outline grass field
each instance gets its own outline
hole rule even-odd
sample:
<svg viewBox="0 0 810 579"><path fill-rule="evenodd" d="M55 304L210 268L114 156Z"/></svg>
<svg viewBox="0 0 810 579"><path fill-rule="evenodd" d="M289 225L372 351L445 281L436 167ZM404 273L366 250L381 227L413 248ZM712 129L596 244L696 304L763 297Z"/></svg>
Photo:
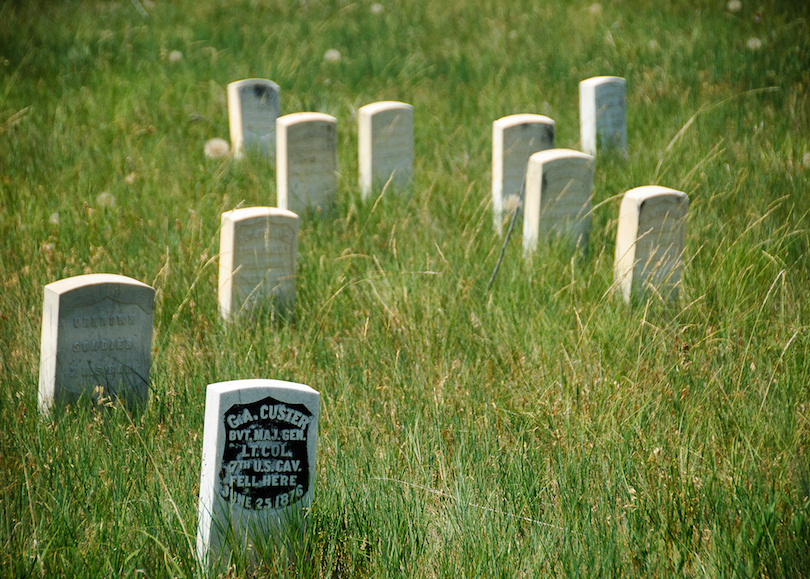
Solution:
<svg viewBox="0 0 810 579"><path fill-rule="evenodd" d="M237 378L277 378L309 384L322 394L316 494L306 534L287 554L268 556L256 570L237 557L232 576L349 577L721 576L810 577L810 7L800 1L746 1L734 12L722 0L661 2L398 1L294 1L7 0L0 4L0 571L3 576L199 576L194 546L206 384ZM211 137L228 138L225 85L245 77L266 77L280 84L282 113L320 110L338 118L339 191L334 209L301 219L294 321L259 319L224 329L217 316L216 289L219 214L236 206L275 205L275 171L265 159L207 159L202 148ZM627 80L628 154L597 157L590 245L577 255L553 245L523 261L520 236L513 236L491 291L486 288L503 242L492 232L490 200L491 122L520 111L546 114L555 120L557 147L579 148L578 81L606 73ZM150 403L143 415L74 409L56 420L40 420L36 407L43 286L58 279L90 272L121 273L157 289ZM651 183L682 190L690 196L683 283L677 302L624 304L612 290L613 254L621 193ZM415 105L415 182L411 193L362 201L357 185L356 108L377 100L401 100Z"/></svg>

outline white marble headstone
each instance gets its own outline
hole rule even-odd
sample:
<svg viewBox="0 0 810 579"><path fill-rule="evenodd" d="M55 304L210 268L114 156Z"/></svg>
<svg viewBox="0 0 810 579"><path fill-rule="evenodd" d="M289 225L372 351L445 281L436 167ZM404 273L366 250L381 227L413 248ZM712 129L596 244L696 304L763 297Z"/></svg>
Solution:
<svg viewBox="0 0 810 579"><path fill-rule="evenodd" d="M221 215L218 297L220 315L227 320L231 320L241 313L262 305L274 305L282 312L289 312L294 304L297 251L298 216L290 211L268 207L248 207L226 212Z"/></svg>
<svg viewBox="0 0 810 579"><path fill-rule="evenodd" d="M528 163L526 182L523 229L524 254L530 254L537 248L538 240L553 235L567 239L572 245L587 246L589 236L591 201L593 182L593 156L569 149L552 149L532 154Z"/></svg>
<svg viewBox="0 0 810 579"><path fill-rule="evenodd" d="M88 401L119 398L133 409L147 403L150 371L155 290L150 286L128 277L110 274L90 274L63 279L44 286L44 292L39 383L39 408L42 413L77 402L83 395Z"/></svg>
<svg viewBox="0 0 810 579"><path fill-rule="evenodd" d="M265 79L246 79L227 84L227 95L231 145L236 159L242 158L247 150L256 150L273 159L275 154L275 142L276 121L280 114L280 89L276 83Z"/></svg>
<svg viewBox="0 0 810 579"><path fill-rule="evenodd" d="M642 186L626 192L621 202L615 253L614 279L625 301L629 302L632 295L660 294L664 299L676 296L681 277L681 266L685 235L685 224L689 200L685 193L660 186Z"/></svg>
<svg viewBox="0 0 810 579"><path fill-rule="evenodd" d="M301 526L313 500L316 478L316 455L320 394L306 385L270 379L247 379L210 384L207 388L198 515L197 552L200 562L206 567L219 565L235 547L250 552L256 543L271 541L274 534L283 533L285 525Z"/></svg>
<svg viewBox="0 0 810 579"><path fill-rule="evenodd" d="M582 151L595 157L598 148L615 148L624 154L626 150L626 118L625 81L622 77L606 76L600 76L587 79L580 82L579 87L580 129Z"/></svg>
<svg viewBox="0 0 810 579"><path fill-rule="evenodd" d="M534 153L554 147L555 124L553 120L543 115L529 114L517 114L501 118L493 122L492 133L492 189L493 223L496 232L500 235L503 228L504 213L511 216L511 210L519 207L521 190L523 186L528 159Z"/></svg>
<svg viewBox="0 0 810 579"><path fill-rule="evenodd" d="M323 208L332 202L337 189L337 120L330 115L312 112L301 112L278 117L276 127L277 185L277 206L300 214L309 207Z"/></svg>
<svg viewBox="0 0 810 579"><path fill-rule="evenodd" d="M383 187L391 178L391 185L396 189L405 188L412 181L414 156L413 145L413 106L405 103L393 101L382 101L366 105L358 109L358 133L359 185L364 198L368 196L374 187Z"/></svg>

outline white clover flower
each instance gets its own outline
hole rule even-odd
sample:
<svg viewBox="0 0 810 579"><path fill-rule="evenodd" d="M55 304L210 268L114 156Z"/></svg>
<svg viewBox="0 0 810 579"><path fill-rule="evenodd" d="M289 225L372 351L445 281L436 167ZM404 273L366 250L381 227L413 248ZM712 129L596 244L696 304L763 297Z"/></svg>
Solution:
<svg viewBox="0 0 810 579"><path fill-rule="evenodd" d="M602 11L602 6L598 3L594 3L589 6L589 10L590 14L596 16L600 15Z"/></svg>
<svg viewBox="0 0 810 579"><path fill-rule="evenodd" d="M338 62L341 58L341 54L338 50L334 49L328 49L324 54L324 62Z"/></svg>
<svg viewBox="0 0 810 579"><path fill-rule="evenodd" d="M740 0L729 0L728 4L727 5L727 10L730 12L737 12L741 10L742 6L742 4Z"/></svg>
<svg viewBox="0 0 810 579"><path fill-rule="evenodd" d="M205 143L204 152L206 157L212 159L219 159L225 157L229 151L229 143L223 139L219 138L212 138Z"/></svg>
<svg viewBox="0 0 810 579"><path fill-rule="evenodd" d="M58 225L59 223L59 216L58 212L55 212L50 215L48 220L50 224L54 225Z"/></svg>
<svg viewBox="0 0 810 579"><path fill-rule="evenodd" d="M658 42L654 39L653 39L649 41L648 46L649 50L653 52L659 51L660 47L660 46Z"/></svg>
<svg viewBox="0 0 810 579"><path fill-rule="evenodd" d="M99 194L96 199L97 204L99 207L110 208L115 206L116 200L114 196L110 193L105 191Z"/></svg>
<svg viewBox="0 0 810 579"><path fill-rule="evenodd" d="M174 50L169 53L168 58L169 62L174 63L181 61L183 58L183 53L178 50Z"/></svg>
<svg viewBox="0 0 810 579"><path fill-rule="evenodd" d="M384 10L384 8L382 4L379 3L375 3L371 5L370 10L372 14L381 14Z"/></svg>
<svg viewBox="0 0 810 579"><path fill-rule="evenodd" d="M756 51L762 48L762 41L758 38L752 37L747 40L747 48L752 51Z"/></svg>

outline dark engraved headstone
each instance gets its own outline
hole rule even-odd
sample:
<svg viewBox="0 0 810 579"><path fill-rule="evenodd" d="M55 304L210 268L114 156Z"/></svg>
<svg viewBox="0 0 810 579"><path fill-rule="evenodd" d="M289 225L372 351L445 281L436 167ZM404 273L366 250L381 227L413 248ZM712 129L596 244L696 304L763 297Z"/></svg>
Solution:
<svg viewBox="0 0 810 579"><path fill-rule="evenodd" d="M223 382L208 385L206 400L197 538L198 557L204 566L218 566L234 548L249 552L259 543L273 541L272 534L304 525L304 515L311 505L314 494L316 453L319 409L319 394L309 386L276 380L254 379Z"/></svg>
<svg viewBox="0 0 810 579"><path fill-rule="evenodd" d="M297 504L309 490L309 465L306 434L313 415L304 404L285 404L272 397L267 397L259 401L249 404L235 404L225 412L225 444L218 484L218 493L222 498L251 510L278 509Z"/></svg>

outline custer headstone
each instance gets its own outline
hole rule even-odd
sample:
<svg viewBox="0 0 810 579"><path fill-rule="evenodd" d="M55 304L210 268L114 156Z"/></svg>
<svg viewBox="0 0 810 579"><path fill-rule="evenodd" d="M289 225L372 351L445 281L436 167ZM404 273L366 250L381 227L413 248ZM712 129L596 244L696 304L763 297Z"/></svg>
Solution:
<svg viewBox="0 0 810 579"><path fill-rule="evenodd" d="M241 313L266 305L275 306L281 314L291 311L294 302L297 253L298 216L290 211L268 207L247 207L226 212L221 215L218 297L220 314L226 320L231 320Z"/></svg>
<svg viewBox="0 0 810 579"><path fill-rule="evenodd" d="M63 279L44 286L39 383L39 409L43 413L75 403L82 398L92 401L121 399L131 410L147 403L150 371L155 291L151 286L125 276L109 274L90 274Z"/></svg>
<svg viewBox="0 0 810 579"><path fill-rule="evenodd" d="M524 254L529 255L537 248L539 239L552 236L563 238L575 246L586 247L588 242L590 226L591 199L593 182L593 156L568 149L552 149L533 154L529 159L526 180L523 231Z"/></svg>
<svg viewBox="0 0 810 579"><path fill-rule="evenodd" d="M301 112L283 116L277 119L276 131L277 179L277 204L279 208L292 210L300 215L309 207L317 209L325 207L332 202L337 189L337 120L330 115L312 112Z"/></svg>
<svg viewBox="0 0 810 579"><path fill-rule="evenodd" d="M614 280L626 302L631 300L632 295L646 296L652 293L668 299L676 296L681 277L681 267L685 233L685 223L689 200L685 193L660 186L642 186L626 192L621 202L615 252Z"/></svg>
<svg viewBox="0 0 810 579"><path fill-rule="evenodd" d="M406 187L412 181L414 156L413 147L413 106L405 103L393 101L382 101L369 104L358 109L358 141L359 181L361 192L365 199L375 187L382 187L390 180L394 189L400 190Z"/></svg>
<svg viewBox="0 0 810 579"><path fill-rule="evenodd" d="M579 85L579 96L581 147L585 153L596 156L597 149L606 148L617 148L623 155L626 151L626 118L625 81L622 77L608 76L598 76L581 81Z"/></svg>
<svg viewBox="0 0 810 579"><path fill-rule="evenodd" d="M313 499L316 479L316 450L319 410L319 393L306 385L270 379L250 379L214 383L207 387L198 515L197 549L199 561L206 567L217 566L235 549L249 555L256 545L273 541L288 530L302 528Z"/></svg>
<svg viewBox="0 0 810 579"><path fill-rule="evenodd" d="M276 83L265 79L246 79L227 84L227 95L231 145L236 159L242 158L247 150L256 150L274 160L276 140L275 141L276 121L280 114L280 89Z"/></svg>
<svg viewBox="0 0 810 579"><path fill-rule="evenodd" d="M495 231L500 235L503 228L504 213L511 214L511 209L520 208L520 196L523 185L529 157L534 153L554 147L555 124L553 120L543 115L529 114L517 114L501 118L493 122L492 133L492 189L493 223Z"/></svg>

